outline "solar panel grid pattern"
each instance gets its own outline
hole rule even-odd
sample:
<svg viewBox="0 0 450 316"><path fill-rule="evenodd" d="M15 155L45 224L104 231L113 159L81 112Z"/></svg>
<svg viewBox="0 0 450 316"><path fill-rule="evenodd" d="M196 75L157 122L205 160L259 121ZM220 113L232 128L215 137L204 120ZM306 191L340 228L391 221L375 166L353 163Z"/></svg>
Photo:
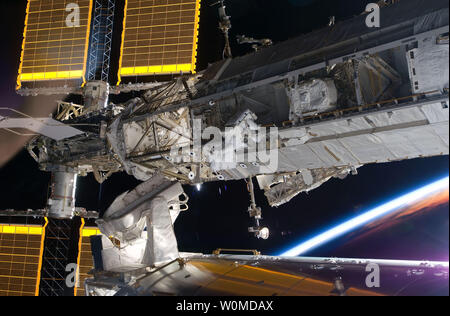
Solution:
<svg viewBox="0 0 450 316"><path fill-rule="evenodd" d="M91 18L92 4L92 0L29 0L28 2L20 69L19 72L18 84L20 87L21 82L55 80L79 79L84 78ZM78 4L80 11L80 15L79 26L69 27L66 22L69 15L73 10L66 11L67 4Z"/></svg>
<svg viewBox="0 0 450 316"><path fill-rule="evenodd" d="M84 281L88 278L93 277L87 273L94 268L94 264L92 254L90 236L97 235L101 234L97 228L89 228L87 227L82 230L81 244L79 258L79 281L78 286L76 290L76 296L85 296Z"/></svg>
<svg viewBox="0 0 450 316"><path fill-rule="evenodd" d="M195 72L196 55L198 34L200 0L127 0L126 7L119 76L129 76L163 74L169 74Z"/></svg>
<svg viewBox="0 0 450 316"><path fill-rule="evenodd" d="M42 240L43 228L36 226L20 226L4 225L0 224L0 296L35 296L40 276L39 272L40 268L42 248L43 245Z"/></svg>

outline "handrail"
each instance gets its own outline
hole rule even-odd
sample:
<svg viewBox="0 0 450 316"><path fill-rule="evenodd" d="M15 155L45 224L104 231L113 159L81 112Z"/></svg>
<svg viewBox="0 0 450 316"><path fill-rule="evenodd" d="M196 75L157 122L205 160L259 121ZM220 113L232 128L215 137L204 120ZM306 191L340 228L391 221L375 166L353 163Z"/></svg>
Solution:
<svg viewBox="0 0 450 316"><path fill-rule="evenodd" d="M213 251L213 255L221 255L223 251L229 252L233 252L248 253L248 252L253 253L254 256L260 256L261 254L262 253L257 250L252 250L234 249L225 249L219 248Z"/></svg>

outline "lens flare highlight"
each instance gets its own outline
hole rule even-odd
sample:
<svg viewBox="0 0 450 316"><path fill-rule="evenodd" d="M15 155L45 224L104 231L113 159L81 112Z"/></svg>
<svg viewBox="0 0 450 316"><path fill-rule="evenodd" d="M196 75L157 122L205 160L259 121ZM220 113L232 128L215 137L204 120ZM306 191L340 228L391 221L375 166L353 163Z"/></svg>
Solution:
<svg viewBox="0 0 450 316"><path fill-rule="evenodd" d="M308 240L281 254L279 256L292 257L301 255L326 243L373 221L387 215L391 214L400 209L411 205L422 200L428 196L449 188L449 177L444 178L419 189L404 195L377 207L332 228Z"/></svg>

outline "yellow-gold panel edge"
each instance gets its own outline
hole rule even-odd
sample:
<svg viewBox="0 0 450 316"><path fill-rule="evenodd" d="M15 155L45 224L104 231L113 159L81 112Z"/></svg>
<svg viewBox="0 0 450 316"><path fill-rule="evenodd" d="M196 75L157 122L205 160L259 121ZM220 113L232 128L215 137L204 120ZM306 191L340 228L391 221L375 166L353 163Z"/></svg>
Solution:
<svg viewBox="0 0 450 316"><path fill-rule="evenodd" d="M123 53L125 41L125 37L127 17L128 0L125 0L124 18L123 23L122 40L121 44L119 66L117 86L121 83L122 77L133 76L158 75L165 75L184 73L190 73L195 74L196 72L197 51L198 47L198 40L200 16L201 0L195 0L196 4L195 13L193 44L192 61L190 64L180 64L136 67L122 67L123 61Z"/></svg>
<svg viewBox="0 0 450 316"><path fill-rule="evenodd" d="M47 226L48 222L47 218L44 218L45 222L44 226L34 225L22 225L4 224L0 224L0 234L9 234L28 235L32 235L41 236L39 252L39 257L37 271L35 288L34 295L39 296L40 281L41 275L42 264L44 247L45 237L45 230Z"/></svg>
<svg viewBox="0 0 450 316"><path fill-rule="evenodd" d="M74 79L82 79L83 83L82 86L84 86L86 82L85 76L86 72L89 44L92 18L93 0L89 0L89 11L88 15L87 28L85 40L85 44L83 60L84 60L83 66L83 70L51 72L29 73L23 74L23 68L24 56L26 40L26 35L28 28L28 22L30 11L30 4L32 0L28 0L27 5L22 45L19 69L16 88L18 91L22 86L22 82L45 81L63 80Z"/></svg>

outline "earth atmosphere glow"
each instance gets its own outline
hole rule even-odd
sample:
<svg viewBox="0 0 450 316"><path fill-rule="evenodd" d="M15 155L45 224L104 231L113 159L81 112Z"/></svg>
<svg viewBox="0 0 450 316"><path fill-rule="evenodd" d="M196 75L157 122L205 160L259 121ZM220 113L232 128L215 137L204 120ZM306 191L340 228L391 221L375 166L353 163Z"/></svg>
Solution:
<svg viewBox="0 0 450 316"><path fill-rule="evenodd" d="M404 207L415 203L425 198L430 195L445 189L448 189L449 185L449 178L448 176L444 178L421 188L399 197L379 206L367 211L362 214L340 224L310 239L300 243L296 246L280 254L280 256L289 257L299 256L328 242L353 230L382 217L392 213Z"/></svg>

